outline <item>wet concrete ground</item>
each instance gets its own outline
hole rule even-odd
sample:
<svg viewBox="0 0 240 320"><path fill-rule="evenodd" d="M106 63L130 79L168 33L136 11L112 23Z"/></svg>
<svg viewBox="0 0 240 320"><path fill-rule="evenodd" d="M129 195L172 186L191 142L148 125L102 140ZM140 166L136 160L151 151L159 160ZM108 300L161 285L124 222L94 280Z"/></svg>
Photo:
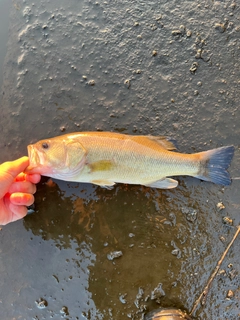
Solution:
<svg viewBox="0 0 240 320"><path fill-rule="evenodd" d="M9 19L1 20L1 45L5 45L7 22L10 28L2 77L0 129L1 162L27 154L26 145L40 139L74 131L101 130L139 134L167 135L177 139L180 151L193 152L233 144L236 150L230 171L233 178L240 176L239 165L240 80L239 53L240 12L238 2L164 1L159 2L97 1L41 1L34 3L27 1L12 1ZM218 260L235 232L235 228L240 222L239 180L234 180L231 186L225 188L191 178L180 178L180 187L169 191L120 184L110 191L86 184L75 184L56 181L52 184L44 178L38 187L35 212L23 220L3 227L0 233L0 273L0 297L1 319L141 319L144 313L159 307L179 307L189 312L202 291ZM225 260L213 284L205 305L197 310L195 319L238 319L240 295L239 264L239 239L237 239ZM9 16L8 9L4 6L5 18ZM222 202L225 208L221 210L216 205Z"/></svg>

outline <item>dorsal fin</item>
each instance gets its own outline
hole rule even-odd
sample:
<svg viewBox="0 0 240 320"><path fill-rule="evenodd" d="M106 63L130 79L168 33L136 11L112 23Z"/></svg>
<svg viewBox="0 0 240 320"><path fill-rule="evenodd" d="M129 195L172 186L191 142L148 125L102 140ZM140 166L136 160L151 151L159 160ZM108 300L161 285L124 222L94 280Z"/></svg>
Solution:
<svg viewBox="0 0 240 320"><path fill-rule="evenodd" d="M170 137L160 136L152 136L148 135L150 136L131 136L132 139L139 143L143 145L146 145L154 147L159 146L165 149L170 151L175 150L177 149L176 142L175 140L168 138Z"/></svg>
<svg viewBox="0 0 240 320"><path fill-rule="evenodd" d="M160 145L166 149L170 151L175 150L177 150L177 144L175 140L169 137L161 136L148 136L146 137L156 142Z"/></svg>

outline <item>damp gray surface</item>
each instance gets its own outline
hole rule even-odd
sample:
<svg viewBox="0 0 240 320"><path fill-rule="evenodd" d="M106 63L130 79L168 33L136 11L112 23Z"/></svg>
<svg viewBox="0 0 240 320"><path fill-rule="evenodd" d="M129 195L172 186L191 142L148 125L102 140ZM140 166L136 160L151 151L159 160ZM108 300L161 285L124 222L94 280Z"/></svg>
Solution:
<svg viewBox="0 0 240 320"><path fill-rule="evenodd" d="M1 0L0 3L0 19L1 23L0 34L0 39L1 43L0 48L0 87L2 87L3 77L3 70L4 60L6 55L7 49L8 32L9 26L9 14L11 3L10 1L6 0Z"/></svg>
<svg viewBox="0 0 240 320"><path fill-rule="evenodd" d="M166 135L177 139L180 151L189 153L232 144L237 148L230 170L232 177L239 177L240 70L239 63L240 14L239 3L232 1L219 2L205 1L103 1L39 1L34 3L27 0L12 2L9 23L10 27L1 94L0 142L1 152L0 157L1 163L27 154L26 145L41 139L75 131L99 130L138 134ZM179 187L169 191L130 185L118 185L111 191L90 185L47 180L43 178L36 193L35 212L22 220L3 227L0 233L0 309L1 319L141 319L144 313L160 307L178 307L189 312L202 291L218 260L231 239L240 220L239 180L233 180L231 186L225 188L191 178L179 178ZM239 319L240 284L239 277L239 239L237 239L226 258L212 286L204 306L197 310L196 319ZM6 33L0 40L5 45Z"/></svg>

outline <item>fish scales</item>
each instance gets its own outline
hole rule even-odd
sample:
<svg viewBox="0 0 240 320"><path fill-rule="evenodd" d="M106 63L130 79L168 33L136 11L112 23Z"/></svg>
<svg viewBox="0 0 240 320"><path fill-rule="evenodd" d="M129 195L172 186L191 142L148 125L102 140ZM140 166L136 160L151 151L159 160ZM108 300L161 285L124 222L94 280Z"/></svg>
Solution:
<svg viewBox="0 0 240 320"><path fill-rule="evenodd" d="M78 135L71 138L80 140L82 145L86 146L87 154L87 163L89 164L107 159L113 162L113 164L109 170L102 171L104 170L98 170L91 172L93 180L102 178L114 181L113 178L120 182L130 183L131 181L137 184L139 183L139 176L147 183L152 181L161 179L166 176L197 174L199 165L199 161L196 161L197 156L174 153L163 148L155 142L145 138L140 137L139 141L133 140L124 135L123 140L121 135L113 138L105 135L99 137L99 136L84 135L79 138ZM86 165L81 175L82 179L87 180L89 173L89 169Z"/></svg>
<svg viewBox="0 0 240 320"><path fill-rule="evenodd" d="M203 180L210 181L224 185L230 184L231 180L228 172L226 171L230 164L234 151L234 146L229 146L192 154L186 154L173 151L175 148L174 144L167 138L161 136L157 137L153 136L137 136L106 132L81 132L77 133L67 134L49 139L42 140L28 147L30 166L27 171L32 173L37 172L52 177L68 181L89 182L105 187L111 188L115 183L123 183L138 184L160 188L173 188L177 186L177 181L170 178L171 176L186 175L193 176Z"/></svg>

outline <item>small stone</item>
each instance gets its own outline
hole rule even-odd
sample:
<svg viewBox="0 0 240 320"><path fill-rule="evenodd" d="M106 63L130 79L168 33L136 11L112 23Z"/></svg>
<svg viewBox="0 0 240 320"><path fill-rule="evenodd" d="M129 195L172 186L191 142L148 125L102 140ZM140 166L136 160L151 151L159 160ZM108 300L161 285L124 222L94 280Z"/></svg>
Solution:
<svg viewBox="0 0 240 320"><path fill-rule="evenodd" d="M41 298L39 300L35 301L36 304L39 309L43 309L47 307L48 305L48 303L45 299Z"/></svg>
<svg viewBox="0 0 240 320"><path fill-rule="evenodd" d="M179 252L179 249L176 249L172 250L171 254L172 252L172 255L177 256L178 256Z"/></svg>
<svg viewBox="0 0 240 320"><path fill-rule="evenodd" d="M220 241L224 243L226 242L226 238L224 236L220 236Z"/></svg>
<svg viewBox="0 0 240 320"><path fill-rule="evenodd" d="M173 30L172 33L173 36L178 36L182 35L182 32L179 30Z"/></svg>
<svg viewBox="0 0 240 320"><path fill-rule="evenodd" d="M139 69L136 70L134 70L133 73L140 74L143 72Z"/></svg>
<svg viewBox="0 0 240 320"><path fill-rule="evenodd" d="M203 49L198 49L196 54L195 57L196 59L200 59L201 58L202 50Z"/></svg>
<svg viewBox="0 0 240 320"><path fill-rule="evenodd" d="M223 269L222 269L217 273L220 275L226 276L224 275L226 275L226 271Z"/></svg>
<svg viewBox="0 0 240 320"><path fill-rule="evenodd" d="M128 79L124 81L124 85L129 89L131 86L131 81L132 80Z"/></svg>
<svg viewBox="0 0 240 320"><path fill-rule="evenodd" d="M122 304L126 304L126 302L127 302L125 298L127 295L127 293L121 295L120 294L119 299Z"/></svg>
<svg viewBox="0 0 240 320"><path fill-rule="evenodd" d="M190 72L194 74L197 70L199 65L197 62L193 62L193 63L189 70L190 70Z"/></svg>
<svg viewBox="0 0 240 320"><path fill-rule="evenodd" d="M228 290L227 294L227 298L230 299L232 299L234 296L234 292L232 290Z"/></svg>
<svg viewBox="0 0 240 320"><path fill-rule="evenodd" d="M89 80L88 83L88 85L93 86L95 85L95 80L91 79L93 80Z"/></svg>
<svg viewBox="0 0 240 320"><path fill-rule="evenodd" d="M220 211L224 209L225 209L225 207L223 203L221 202L220 201L217 205L217 209Z"/></svg>
<svg viewBox="0 0 240 320"><path fill-rule="evenodd" d="M60 313L66 316L69 315L69 312L67 307L65 306L63 306L60 311Z"/></svg>
<svg viewBox="0 0 240 320"><path fill-rule="evenodd" d="M158 52L155 50L152 51L152 56L156 56Z"/></svg>
<svg viewBox="0 0 240 320"><path fill-rule="evenodd" d="M223 223L228 224L226 225L232 226L233 224L233 220L229 217L225 216L227 217L223 217Z"/></svg>
<svg viewBox="0 0 240 320"><path fill-rule="evenodd" d="M186 27L184 25L180 25L179 29L182 35L184 35L186 31Z"/></svg>
<svg viewBox="0 0 240 320"><path fill-rule="evenodd" d="M150 24L150 27L152 30L153 31L157 29L157 26L154 24Z"/></svg>
<svg viewBox="0 0 240 320"><path fill-rule="evenodd" d="M214 27L216 27L214 28L220 32L220 33L224 33L226 29L226 28L225 24L221 23L216 23Z"/></svg>
<svg viewBox="0 0 240 320"><path fill-rule="evenodd" d="M115 252L110 252L107 256L108 260L112 261L117 258L121 257L123 255L122 251L113 251Z"/></svg>
<svg viewBox="0 0 240 320"><path fill-rule="evenodd" d="M160 302L160 298L161 298L165 296L165 293L163 289L162 288L162 283L159 283L157 287L151 292L151 300L156 300L157 304L158 303Z"/></svg>
<svg viewBox="0 0 240 320"><path fill-rule="evenodd" d="M63 132L67 129L66 128L65 126L61 126L60 129L61 132Z"/></svg>
<svg viewBox="0 0 240 320"><path fill-rule="evenodd" d="M186 35L188 38L191 37L192 33L189 29L186 34Z"/></svg>

